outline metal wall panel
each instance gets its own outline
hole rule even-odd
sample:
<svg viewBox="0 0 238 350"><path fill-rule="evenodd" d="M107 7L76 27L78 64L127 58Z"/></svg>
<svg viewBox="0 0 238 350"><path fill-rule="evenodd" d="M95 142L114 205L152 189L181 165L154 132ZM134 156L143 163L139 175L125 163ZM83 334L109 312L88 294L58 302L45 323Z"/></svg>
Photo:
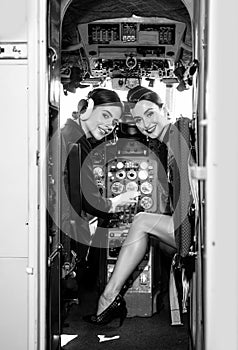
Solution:
<svg viewBox="0 0 238 350"><path fill-rule="evenodd" d="M27 315L28 311L27 300L27 272L26 274L27 259L23 258L19 259L5 258L0 258L1 293L0 304L0 337L1 349L22 350L28 349L27 342Z"/></svg>
<svg viewBox="0 0 238 350"><path fill-rule="evenodd" d="M0 41L3 42L13 41L18 42L23 42L27 41L27 0L23 0L19 1L15 0L8 0L6 1L1 1L0 10Z"/></svg>
<svg viewBox="0 0 238 350"><path fill-rule="evenodd" d="M238 349L238 263L238 236L237 232L238 222L237 218L238 208L237 196L238 192L238 143L237 132L238 128L237 107L237 90L238 68L237 64L232 64L230 73L227 69L228 50L232 47L232 56L230 62L238 55L238 42L232 34L237 31L237 1L221 2L209 0L208 67L207 82L206 86L207 96L206 112L207 116L207 173L206 190L207 196L206 215L207 221L205 243L205 318L205 350L215 349L220 350L228 349L233 350Z"/></svg>
<svg viewBox="0 0 238 350"><path fill-rule="evenodd" d="M28 228L27 224L28 212L28 136L27 121L28 117L27 96L27 65L23 64L22 60L17 60L18 64L13 60L0 60L0 70L1 82L0 86L1 106L0 152L1 166L1 171L0 175L1 183L1 208L0 253L0 257L26 257L28 254L27 250Z"/></svg>

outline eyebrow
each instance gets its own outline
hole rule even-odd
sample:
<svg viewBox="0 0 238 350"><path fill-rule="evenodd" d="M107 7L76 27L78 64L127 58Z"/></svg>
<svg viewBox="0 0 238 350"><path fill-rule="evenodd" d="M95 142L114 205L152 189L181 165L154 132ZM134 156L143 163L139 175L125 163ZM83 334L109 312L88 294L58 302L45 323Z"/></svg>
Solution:
<svg viewBox="0 0 238 350"><path fill-rule="evenodd" d="M143 113L145 114L151 110L154 110L152 109L154 108L150 107Z"/></svg>
<svg viewBox="0 0 238 350"><path fill-rule="evenodd" d="M143 113L145 115L147 113L151 110L154 110L152 109L154 108L150 107ZM138 118L142 119L142 117L140 116L135 116L132 118Z"/></svg>

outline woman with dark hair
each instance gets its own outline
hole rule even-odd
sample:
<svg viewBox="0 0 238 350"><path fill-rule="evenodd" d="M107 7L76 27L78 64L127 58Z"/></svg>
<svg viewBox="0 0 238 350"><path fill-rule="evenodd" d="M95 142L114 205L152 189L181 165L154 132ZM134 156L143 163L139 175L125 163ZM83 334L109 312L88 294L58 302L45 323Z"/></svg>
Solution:
<svg viewBox="0 0 238 350"><path fill-rule="evenodd" d="M97 312L96 315L86 316L85 321L98 325L108 323L115 318L120 318L121 324L127 313L125 302L121 294L122 288L129 277L145 255L149 235L153 235L159 238L160 241L176 249L176 245L174 232L179 224L174 218L172 210L171 215L143 212L136 214L120 251L119 256L112 274L109 281L99 299ZM127 98L131 105L131 113L139 130L148 137L153 139L157 138L168 146L168 154L174 153L173 144L170 139L172 131L176 133L176 127L169 122L163 108L163 104L157 93L141 86L138 86L129 90Z"/></svg>
<svg viewBox="0 0 238 350"><path fill-rule="evenodd" d="M86 99L81 99L78 104L78 110L72 114L72 118L67 119L65 124L61 131L63 180L62 185L62 211L61 230L68 236L72 236L71 232L73 231L74 239L86 246L90 244L91 238L89 230L88 219L87 214L103 218L107 217L109 213L114 212L118 205L130 204L134 202L134 198L139 193L131 192L126 192L109 199L102 197L96 184L93 172L93 165L91 155L92 147L88 139L92 137L97 140L101 140L111 133L112 133L120 118L123 110L123 106L118 95L113 91L101 88L90 91ZM72 221L74 225L72 230Z"/></svg>
<svg viewBox="0 0 238 350"><path fill-rule="evenodd" d="M84 134L85 134L86 138L93 137L97 140L101 140L101 139L110 134L118 123L123 110L123 106L117 93L111 90L101 88L97 88L89 92L87 99L81 99L78 104L78 109L75 120L82 129Z"/></svg>

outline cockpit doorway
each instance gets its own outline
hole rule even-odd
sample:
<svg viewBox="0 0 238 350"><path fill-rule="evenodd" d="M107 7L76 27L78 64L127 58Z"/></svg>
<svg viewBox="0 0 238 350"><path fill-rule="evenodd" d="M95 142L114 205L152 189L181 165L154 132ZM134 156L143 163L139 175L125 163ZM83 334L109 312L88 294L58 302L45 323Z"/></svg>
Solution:
<svg viewBox="0 0 238 350"><path fill-rule="evenodd" d="M129 312L124 324L119 329L110 324L101 329L83 321L83 316L95 312L97 301L115 265L118 255L117 241L122 242L133 213L124 211L124 216L119 216L106 223L100 218L90 216L89 225L92 242L98 242L87 246L78 239L79 231L71 219L73 236L68 237L62 228L62 178L62 161L60 132L69 118L74 121L77 115L78 101L87 98L89 92L100 87L116 91L125 105L124 113L115 133L98 144L91 138L93 170L99 191L104 196L114 195L125 183L123 172L115 174L117 185L107 177L122 164L127 164L126 175L126 183L141 181L135 167L135 160L140 166L149 163L151 180L149 188L145 188L143 210L157 210L160 201L154 191L157 186L156 180L151 178L160 171L152 155L159 145L142 138L132 118L126 99L129 90L138 85L154 90L159 94L165 103L165 113L171 123L184 116L193 122L194 104L194 85L196 81L198 63L195 58L192 40L191 6L188 10L182 1L173 1L167 6L161 1L147 1L142 4L138 1L116 3L112 1L99 3L95 1L49 1L49 40L50 104L51 146L49 158L49 207L52 207L48 224L49 244L48 325L49 349L98 349L101 342L114 349L130 349L161 348L181 350L193 348L190 333L189 297L187 303L188 308L178 326L172 326L169 296L169 285L171 264L174 252L169 249L162 249L159 241L151 237L149 249L132 282L126 297ZM102 233L98 233L98 228L101 224L103 228ZM127 141L120 142L121 137Z"/></svg>

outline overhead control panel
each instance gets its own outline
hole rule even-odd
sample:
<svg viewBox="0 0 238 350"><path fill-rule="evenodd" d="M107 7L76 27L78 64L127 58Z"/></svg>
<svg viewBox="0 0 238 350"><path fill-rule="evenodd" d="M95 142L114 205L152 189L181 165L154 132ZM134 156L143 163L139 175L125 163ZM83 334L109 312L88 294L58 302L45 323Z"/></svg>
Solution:
<svg viewBox="0 0 238 350"><path fill-rule="evenodd" d="M133 16L129 18L121 18L96 21L78 25L78 29L81 40L81 44L88 59L91 79L102 79L111 78L113 89L127 89L139 84L142 77L155 79L174 78L174 73L175 64L179 59L183 40L186 28L185 23L173 21L168 19L153 17L139 17Z"/></svg>
<svg viewBox="0 0 238 350"><path fill-rule="evenodd" d="M95 22L88 24L88 44L92 45L95 44L99 44L126 43L148 44L149 43L153 45L175 45L176 33L176 24L154 24L123 23L112 24Z"/></svg>
<svg viewBox="0 0 238 350"><path fill-rule="evenodd" d="M129 18L121 18L101 20L85 24L80 24L78 28L83 45L89 58L93 59L124 59L126 55L134 55L138 58L145 59L151 58L156 59L164 59L176 61L179 56L182 43L186 28L186 24L181 22L173 21L168 19L156 17L139 17L133 16Z"/></svg>

